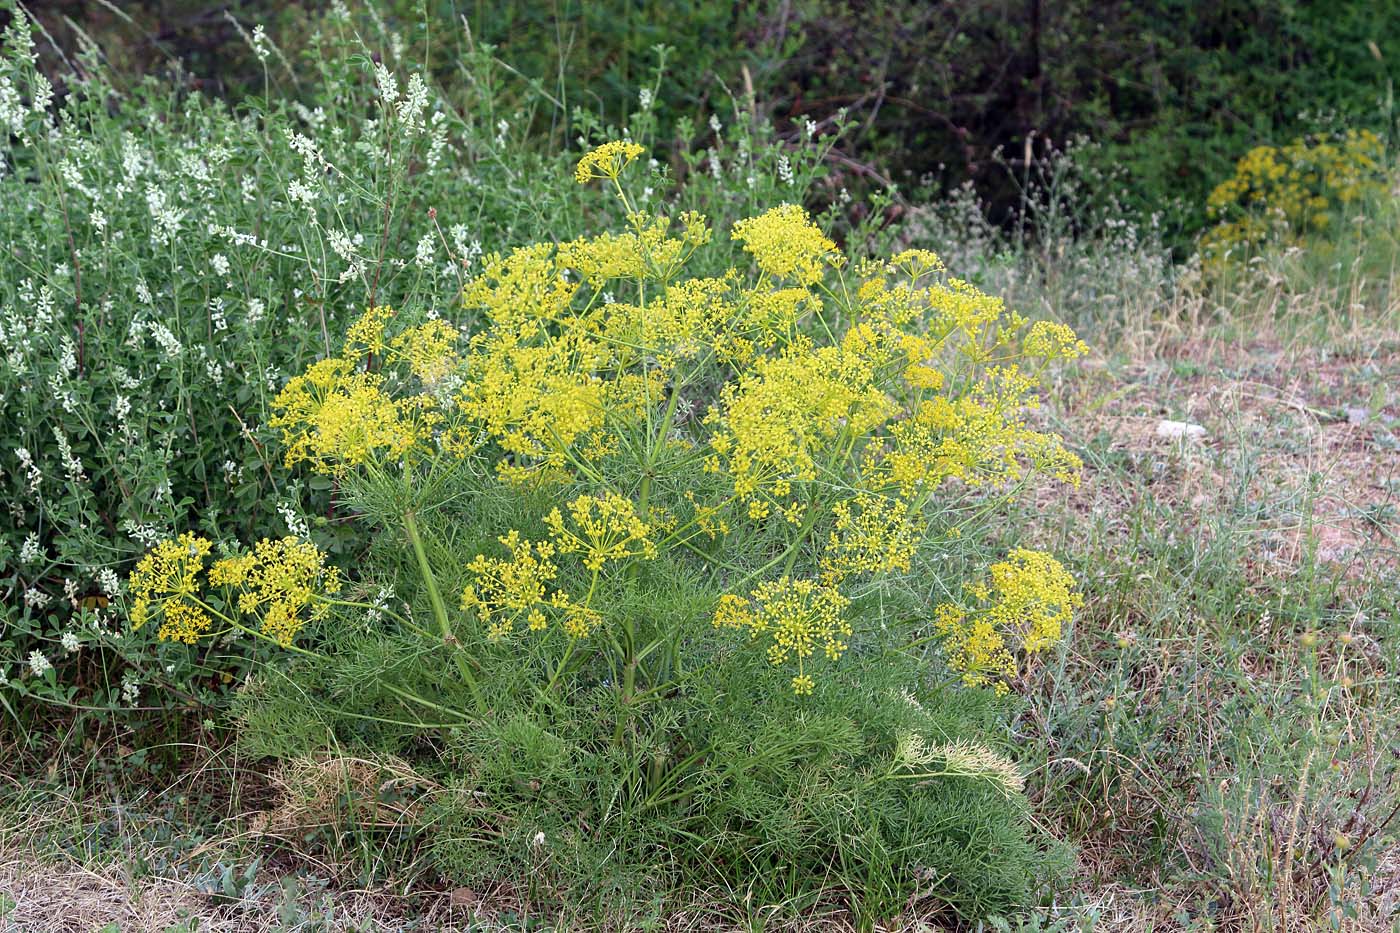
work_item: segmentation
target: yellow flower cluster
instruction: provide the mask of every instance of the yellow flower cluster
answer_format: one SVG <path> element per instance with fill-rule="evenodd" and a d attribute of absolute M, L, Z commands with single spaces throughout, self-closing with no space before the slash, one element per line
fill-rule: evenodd
<path fill-rule="evenodd" d="M 1064 446 L 1060 436 L 1034 430 L 1026 423 L 1026 412 L 1038 406 L 1037 382 L 1015 366 L 993 368 L 959 397 L 935 396 L 916 404 L 909 417 L 891 426 L 889 447 L 876 451 L 867 461 L 868 475 L 896 484 L 906 497 L 932 490 L 947 479 L 958 479 L 971 486 L 1002 485 L 1020 479 L 1030 468 L 1076 484 L 1081 460 Z"/>
<path fill-rule="evenodd" d="M 602 614 L 592 607 L 593 589 L 579 602 L 562 589 L 550 589 L 559 574 L 557 555 L 578 555 L 582 565 L 596 576 L 610 562 L 620 562 L 629 558 L 654 559 L 658 553 L 651 526 L 639 517 L 631 500 L 610 491 L 598 496 L 581 495 L 567 505 L 568 517 L 557 507 L 544 517 L 552 539 L 536 542 L 524 538 L 516 529 L 497 539 L 511 553 L 509 560 L 479 555 L 466 567 L 476 580 L 463 590 L 461 608 L 475 611 L 488 639 L 495 642 L 516 630 L 517 624 L 523 620 L 530 631 L 546 631 L 552 616 L 570 637 L 585 638 L 603 623 Z"/>
<path fill-rule="evenodd" d="M 853 498 L 839 501 L 832 508 L 835 520 L 822 560 L 823 580 L 837 582 L 855 574 L 885 575 L 910 569 L 912 559 L 923 537 L 923 531 L 907 501 L 862 491 Z"/>
<path fill-rule="evenodd" d="M 756 356 L 792 339 L 796 327 L 820 302 L 805 288 L 766 289 L 741 287 L 737 270 L 730 270 L 720 277 L 689 279 L 667 285 L 662 293 L 644 309 L 628 304 L 610 304 L 604 308 L 603 338 L 617 347 L 656 355 L 664 367 L 671 368 L 682 362 L 693 362 L 711 353 L 718 362 L 742 367 L 752 362 Z"/>
<path fill-rule="evenodd" d="M 850 601 L 832 587 L 813 580 L 784 578 L 765 581 L 753 590 L 748 600 L 728 593 L 720 599 L 713 617 L 715 627 L 745 629 L 753 640 L 764 636 L 768 644 L 766 651 L 769 661 L 777 666 L 796 658 L 799 673 L 792 680 L 793 689 L 798 695 L 811 694 L 814 681 L 806 672 L 806 663 L 820 649 L 826 660 L 835 661 L 847 650 L 852 628 L 843 614 Z"/>
<path fill-rule="evenodd" d="M 544 243 L 517 248 L 505 256 L 493 252 L 482 259 L 482 272 L 466 284 L 463 294 L 463 307 L 483 312 L 495 327 L 517 328 L 529 321 L 565 324 L 572 318 L 571 307 L 580 285 L 570 281 L 553 259 L 555 248 L 552 244 Z M 477 338 L 475 345 L 484 342 Z"/>
<path fill-rule="evenodd" d="M 142 557 L 129 577 L 129 590 L 133 598 L 129 616 L 133 630 L 137 630 L 158 613 L 162 620 L 157 638 L 194 644 L 212 627 L 212 619 L 201 602 L 198 577 L 211 548 L 209 540 L 186 531 L 176 539 L 161 542 Z"/>
<path fill-rule="evenodd" d="M 581 457 L 593 459 L 607 452 L 613 446 L 606 428 L 625 428 L 646 408 L 637 404 L 638 374 L 625 371 L 620 356 L 631 351 L 601 337 L 603 310 L 596 304 L 578 312 L 572 306 L 581 286 L 569 280 L 549 245 L 520 248 L 507 256 L 487 256 L 483 273 L 467 285 L 464 295 L 465 306 L 483 313 L 485 328 L 471 338 L 471 351 L 462 368 L 462 385 L 455 400 L 460 415 L 478 427 L 510 457 L 497 460 L 497 469 L 505 478 L 524 479 L 539 471 L 558 474 Z M 651 400 L 658 389 L 654 377 L 643 376 L 642 395 Z"/>
<path fill-rule="evenodd" d="M 915 281 L 929 274 L 938 274 L 946 271 L 946 266 L 938 255 L 929 250 L 917 249 L 907 249 L 892 256 L 887 264 L 888 269 L 899 271 L 911 281 Z"/>
<path fill-rule="evenodd" d="M 212 587 L 232 589 L 231 610 L 259 618 L 263 634 L 287 648 L 307 621 L 324 619 L 330 606 L 316 597 L 340 591 L 339 570 L 326 565 L 325 555 L 312 543 L 291 536 L 277 541 L 263 539 L 251 551 L 216 561 L 208 568 L 207 583 Z M 199 577 L 212 547 L 209 541 L 188 531 L 176 539 L 160 543 L 143 556 L 128 579 L 133 598 L 129 616 L 133 629 L 138 629 L 157 613 L 163 618 L 158 638 L 194 644 L 211 630 L 215 616 L 232 623 L 230 618 L 212 609 L 206 601 Z"/>
<path fill-rule="evenodd" d="M 511 554 L 508 560 L 479 555 L 466 567 L 476 580 L 463 590 L 461 605 L 464 610 L 475 609 L 489 640 L 496 641 L 513 631 L 517 622 L 523 618 L 531 631 L 540 631 L 547 627 L 546 608 L 565 609 L 569 601 L 562 593 L 551 593 L 549 586 L 559 573 L 553 560 L 554 548 L 549 542 L 531 542 L 522 538 L 518 531 L 513 530 L 498 540 Z"/>
<path fill-rule="evenodd" d="M 575 179 L 580 185 L 596 178 L 617 179 L 624 168 L 645 152 L 644 147 L 638 144 L 626 141 L 611 141 L 594 149 L 582 157 L 576 166 Z"/>
<path fill-rule="evenodd" d="M 575 270 L 592 287 L 599 288 L 617 279 L 653 279 L 664 282 L 673 277 L 693 251 L 711 240 L 711 232 L 703 216 L 695 212 L 684 212 L 680 218 L 683 229 L 680 238 L 666 236 L 672 222 L 666 216 L 655 217 L 635 212 L 627 217 L 631 231 L 618 234 L 605 233 L 591 238 L 579 238 L 559 246 L 556 261 L 561 267 Z"/>
<path fill-rule="evenodd" d="M 358 370 L 354 361 L 335 356 L 312 365 L 307 372 L 290 380 L 274 401 L 275 416 L 269 422 L 273 428 L 281 429 L 288 467 L 305 460 L 315 471 L 333 475 L 373 459 L 400 460 L 431 438 L 431 428 L 441 417 L 421 395 L 397 400 L 385 391 L 382 375 Z"/>
<path fill-rule="evenodd" d="M 796 663 L 795 691 L 813 690 L 808 661 L 818 653 L 835 660 L 851 635 L 843 587 L 911 570 L 942 485 L 1005 486 L 1036 470 L 1073 482 L 1080 464 L 1057 435 L 1036 429 L 1032 418 L 1049 364 L 1088 352 L 1070 328 L 1051 322 L 1030 322 L 971 284 L 952 277 L 931 251 L 911 250 L 854 267 L 801 207 L 788 204 L 734 224 L 730 239 L 742 263 L 709 277 L 686 277 L 687 265 L 713 235 L 704 217 L 690 213 L 674 218 L 635 211 L 619 180 L 643 149 L 616 141 L 588 153 L 578 164 L 577 180 L 609 179 L 627 211 L 624 230 L 489 254 L 463 290 L 464 329 L 439 320 L 394 332 L 392 309 L 373 307 L 350 329 L 343 351 L 289 382 L 276 404 L 289 458 L 330 474 L 368 463 L 480 465 L 511 485 L 568 489 L 542 517 L 549 536 L 536 542 L 513 530 L 498 540 L 509 554 L 476 556 L 460 602 L 493 641 L 521 628 L 586 636 L 604 622 L 593 602 L 601 575 L 662 553 L 704 560 L 723 574 L 725 538 L 755 526 L 784 544 L 782 579 L 747 584 L 721 601 L 714 622 L 764 637 L 773 664 Z M 946 629 L 985 618 L 989 627 L 961 638 L 967 669 L 1006 668 L 999 616 L 945 609 Z M 582 569 L 589 593 L 573 592 Z M 711 472 L 715 482 L 677 472 Z M 613 491 L 637 487 L 637 501 Z"/>
<path fill-rule="evenodd" d="M 1207 213 L 1217 223 L 1201 239 L 1201 253 L 1209 263 L 1218 265 L 1234 250 L 1255 247 L 1273 238 L 1288 244 L 1329 225 L 1334 212 L 1365 197 L 1383 193 L 1385 187 L 1384 142 L 1370 130 L 1350 130 L 1338 138 L 1320 137 L 1300 138 L 1285 146 L 1256 146 L 1238 161 L 1233 176 L 1217 185 L 1207 199 Z"/>
<path fill-rule="evenodd" d="M 444 320 L 436 319 L 406 330 L 394 337 L 387 346 L 391 357 L 401 360 L 424 385 L 434 385 L 458 368 L 460 360 L 456 351 L 459 335 L 455 328 Z"/>
<path fill-rule="evenodd" d="M 235 606 L 240 613 L 260 618 L 262 632 L 283 646 L 290 646 L 306 622 L 319 622 L 328 615 L 331 605 L 314 597 L 340 592 L 339 568 L 327 567 L 325 554 L 310 542 L 296 537 L 288 536 L 278 540 L 263 539 L 249 552 L 218 561 L 211 566 L 208 577 L 211 586 L 231 588 L 235 591 Z"/>
<path fill-rule="evenodd" d="M 385 329 L 394 312 L 385 306 L 368 309 L 350 328 L 341 355 L 318 361 L 286 384 L 273 403 L 275 414 L 269 424 L 282 432 L 287 466 L 304 461 L 315 471 L 335 475 L 371 461 L 414 461 L 433 452 L 435 436 L 443 431 L 446 419 L 431 393 L 396 395 L 384 373 L 369 370 L 370 359 L 378 354 L 382 365 L 402 365 L 427 388 L 458 368 L 457 333 L 449 324 L 435 319 L 390 337 Z"/>
<path fill-rule="evenodd" d="M 635 556 L 653 560 L 657 555 L 657 546 L 650 536 L 651 530 L 647 523 L 640 519 L 631 500 L 610 491 L 600 496 L 585 495 L 575 498 L 567 507 L 571 521 L 566 521 L 560 509 L 554 509 L 544 518 L 559 554 L 581 554 L 584 566 L 594 572 L 600 571 L 608 561 L 619 561 Z"/>
<path fill-rule="evenodd" d="M 548 338 L 538 322 L 526 322 L 518 328 L 498 327 L 483 335 L 469 361 L 459 402 L 462 413 L 482 428 L 515 461 L 499 460 L 497 468 L 535 463 L 548 468 L 563 469 L 574 447 L 597 441 L 606 421 L 611 386 L 595 373 L 606 362 L 595 342 L 583 333 Z"/>
<path fill-rule="evenodd" d="M 942 637 L 949 667 L 961 674 L 965 683 L 976 686 L 994 683 L 999 693 L 1008 690 L 1006 681 L 1018 672 L 1015 652 L 1038 653 L 1058 643 L 1075 610 L 1084 603 L 1072 577 L 1053 556 L 1037 551 L 1015 548 L 1005 560 L 989 567 L 990 582 L 973 584 L 967 589 L 974 603 L 971 607 L 948 602 L 935 608 L 934 631 Z"/>
<path fill-rule="evenodd" d="M 732 238 L 743 242 L 745 250 L 752 255 L 761 271 L 778 279 L 789 279 L 802 286 L 814 285 L 823 278 L 826 267 L 838 261 L 840 255 L 835 246 L 811 221 L 806 211 L 798 205 L 784 204 L 757 217 L 737 221 L 732 232 Z"/>
<path fill-rule="evenodd" d="M 592 592 L 580 603 L 563 590 L 550 588 L 560 572 L 554 559 L 559 550 L 549 541 L 533 542 L 522 537 L 518 531 L 512 530 L 497 540 L 511 553 L 509 560 L 478 555 L 466 568 L 476 580 L 464 588 L 461 599 L 462 610 L 475 612 L 488 640 L 498 641 L 513 633 L 522 620 L 529 631 L 542 632 L 549 628 L 551 618 L 572 638 L 585 638 L 603 624 L 603 615 L 591 606 Z"/>
<path fill-rule="evenodd" d="M 852 445 L 895 414 L 898 407 L 875 382 L 875 371 L 868 357 L 836 347 L 814 347 L 808 338 L 798 337 L 777 356 L 761 358 L 737 382 L 726 385 L 706 421 L 714 427 L 706 469 L 730 475 L 736 496 L 748 504 L 750 517 L 761 518 L 791 493 L 793 483 L 814 481 L 820 473 L 838 473 L 844 468 L 844 454 Z"/>
<path fill-rule="evenodd" d="M 388 306 L 375 306 L 368 309 L 348 328 L 342 353 L 348 359 L 358 359 L 366 355 L 383 353 L 386 348 L 386 327 L 395 314 L 394 310 Z"/>
<path fill-rule="evenodd" d="M 1080 340 L 1071 328 L 1061 323 L 1048 321 L 1038 321 L 1031 325 L 1024 339 L 1022 349 L 1025 356 L 1044 362 L 1058 360 L 1072 360 L 1089 352 L 1087 344 Z"/>

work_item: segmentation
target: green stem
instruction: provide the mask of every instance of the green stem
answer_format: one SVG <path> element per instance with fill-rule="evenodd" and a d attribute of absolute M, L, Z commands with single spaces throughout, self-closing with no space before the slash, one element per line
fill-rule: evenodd
<path fill-rule="evenodd" d="M 426 552 L 414 513 L 410 510 L 404 513 L 405 528 L 415 555 L 429 598 L 432 610 L 441 635 L 446 642 L 455 643 L 456 639 L 451 630 L 446 607 L 429 564 Z"/>
<path fill-rule="evenodd" d="M 621 746 L 625 726 L 635 690 L 635 676 L 636 666 L 634 633 L 629 619 L 625 624 L 625 652 L 623 672 L 623 687 L 622 706 L 616 721 L 613 739 L 614 746 Z"/>
<path fill-rule="evenodd" d="M 655 697 L 662 696 L 669 691 L 677 689 L 713 668 L 717 662 L 712 661 L 676 679 L 648 689 L 637 692 L 633 698 L 633 703 L 637 704 Z"/>
<path fill-rule="evenodd" d="M 487 705 L 468 663 L 460 648 L 460 643 L 452 632 L 445 605 L 430 566 L 413 510 L 405 510 L 404 515 L 404 525 L 414 553 L 444 645 L 451 651 L 460 675 L 471 691 L 481 713 L 487 712 Z"/>
<path fill-rule="evenodd" d="M 381 685 L 391 693 L 405 700 L 433 710 L 462 718 L 463 724 L 472 722 L 469 717 L 458 711 L 447 708 L 418 696 L 409 691 L 397 687 L 392 684 L 385 682 Z"/>
<path fill-rule="evenodd" d="M 641 805 L 644 809 L 681 799 L 695 791 L 691 790 L 682 791 L 662 797 L 661 794 L 677 784 L 686 776 L 689 768 L 698 763 L 713 752 L 712 746 L 706 746 L 674 765 L 670 770 L 643 801 Z"/>
<path fill-rule="evenodd" d="M 287 651 L 316 660 L 324 660 L 324 656 L 292 644 L 285 645 L 262 632 L 245 625 L 233 618 L 212 608 L 201 600 L 191 598 L 194 602 L 238 630 L 275 644 Z M 386 689 L 402 698 L 434 710 L 452 715 L 463 716 L 460 712 L 446 708 L 388 683 L 383 683 Z M 353 606 L 358 604 L 335 600 L 325 600 L 329 602 Z"/>
<path fill-rule="evenodd" d="M 666 437 L 669 432 L 677 410 L 684 380 L 677 374 L 673 384 L 667 408 L 654 444 L 648 452 L 646 465 L 649 477 L 650 470 L 654 465 L 656 452 L 664 445 Z"/>
<path fill-rule="evenodd" d="M 318 660 L 324 660 L 324 656 L 292 644 L 285 644 L 261 631 L 245 625 L 235 619 L 215 609 L 205 602 L 196 597 L 190 596 L 190 600 L 211 614 L 237 629 L 245 633 L 277 645 L 283 649 L 300 655 Z"/>
<path fill-rule="evenodd" d="M 766 565 L 748 576 L 742 583 L 745 584 L 758 577 L 780 562 L 784 562 L 783 576 L 790 576 L 801 546 L 807 535 L 815 524 L 819 516 L 820 511 L 815 504 L 809 504 L 806 518 L 786 550 Z"/>
<path fill-rule="evenodd" d="M 578 638 L 571 638 L 567 648 L 559 663 L 556 667 L 549 681 L 539 697 L 541 700 L 547 698 L 553 690 L 571 658 L 577 644 Z"/>
<path fill-rule="evenodd" d="M 327 604 L 380 612 L 408 628 L 417 634 L 426 637 L 431 637 L 431 633 L 384 606 L 377 606 L 373 604 L 337 599 L 314 594 L 313 598 Z"/>

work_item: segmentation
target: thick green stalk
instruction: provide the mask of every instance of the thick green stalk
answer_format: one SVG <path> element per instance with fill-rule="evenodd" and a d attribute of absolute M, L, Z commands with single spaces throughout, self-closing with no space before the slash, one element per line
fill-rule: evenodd
<path fill-rule="evenodd" d="M 413 510 L 406 510 L 404 514 L 404 525 L 414 553 L 444 645 L 452 652 L 455 663 L 464 681 L 471 691 L 481 713 L 487 712 L 487 706 L 467 660 L 461 652 L 459 643 L 451 628 L 445 604 L 428 561 L 427 555 Z"/>
<path fill-rule="evenodd" d="M 613 741 L 616 746 L 621 744 L 626 720 L 636 691 L 636 672 L 639 662 L 636 651 L 636 634 L 632 621 L 629 617 L 624 619 L 624 641 L 622 709 L 619 713 L 615 726 Z M 662 424 L 653 444 L 649 437 L 649 446 L 644 461 L 644 471 L 641 484 L 638 512 L 645 522 L 649 513 L 649 501 L 652 485 L 652 474 L 657 452 L 664 443 L 677 408 L 681 386 L 679 378 L 673 386 Z M 626 577 L 630 581 L 635 581 L 641 567 L 635 560 L 627 569 Z"/>
<path fill-rule="evenodd" d="M 635 656 L 635 644 L 634 635 L 629 621 L 626 625 L 626 652 L 623 669 L 623 686 L 622 707 L 616 720 L 613 741 L 614 746 L 621 745 L 625 725 L 629 715 L 635 689 L 635 674 L 637 663 Z"/>

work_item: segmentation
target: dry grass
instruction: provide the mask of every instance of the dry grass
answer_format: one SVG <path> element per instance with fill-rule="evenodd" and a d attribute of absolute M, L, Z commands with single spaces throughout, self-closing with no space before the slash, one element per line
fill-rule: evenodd
<path fill-rule="evenodd" d="M 485 891 L 446 884 L 430 872 L 414 875 L 412 866 L 385 864 L 373 888 L 358 887 L 354 846 L 342 840 L 363 837 L 383 838 L 422 819 L 422 803 L 442 789 L 400 761 L 321 756 L 290 761 L 266 774 L 226 771 L 227 779 L 246 783 L 238 795 L 254 807 L 217 824 L 161 817 L 158 792 L 140 808 L 129 808 L 113 788 L 72 798 L 52 791 L 30 795 L 30 806 L 0 808 L 0 933 L 243 933 L 333 931 L 484 933 L 542 929 L 637 930 L 634 916 L 599 920 L 591 905 L 576 905 L 576 913 L 562 917 L 553 905 L 542 915 L 524 892 L 506 884 Z M 662 933 L 715 933 L 736 929 L 729 898 L 717 892 L 668 909 L 646 925 Z M 791 933 L 849 933 L 856 928 L 848 911 L 833 908 L 785 918 L 775 908 L 764 928 Z M 91 838 L 118 810 L 131 810 L 106 850 Z M 914 918 L 900 918 L 876 930 L 916 930 L 938 933 L 944 929 Z M 223 756 L 212 752 L 192 769 L 208 774 Z M 180 845 L 179 833 L 200 833 L 199 838 Z"/>
<path fill-rule="evenodd" d="M 1092 465 L 1075 497 L 1077 509 L 1113 508 L 1112 496 L 1125 487 L 1109 476 L 1126 462 L 1153 470 L 1152 494 L 1179 515 L 1183 531 L 1210 531 L 1203 517 L 1227 507 L 1225 499 L 1234 493 L 1232 477 L 1249 461 L 1256 496 L 1294 502 L 1257 530 L 1253 560 L 1286 573 L 1299 565 L 1306 548 L 1316 546 L 1318 559 L 1364 578 L 1394 568 L 1396 536 L 1392 521 L 1385 520 L 1400 504 L 1400 446 L 1386 446 L 1400 423 L 1400 345 L 1372 346 L 1365 355 L 1342 355 L 1261 342 L 1251 347 L 1203 344 L 1178 348 L 1176 353 L 1115 368 L 1091 370 L 1066 385 L 1057 410 L 1063 428 L 1108 439 L 1104 450 L 1115 455 L 1113 465 Z M 1200 424 L 1208 432 L 1200 442 L 1161 438 L 1157 428 L 1164 419 Z M 1299 521 L 1305 504 L 1310 511 L 1307 524 Z"/>
<path fill-rule="evenodd" d="M 1033 520 L 1042 539 L 1076 554 L 1092 597 L 1062 666 L 1044 669 L 1026 685 L 1036 698 L 1022 727 L 1045 763 L 1039 806 L 1080 844 L 1081 868 L 1069 930 L 1393 930 L 1400 921 L 1400 848 L 1393 777 L 1397 771 L 1396 600 L 1400 592 L 1400 331 L 1322 348 L 1300 342 L 1164 341 L 1152 357 L 1088 367 L 1064 381 L 1053 417 L 1088 442 L 1088 467 L 1080 490 L 1043 490 Z M 1156 433 L 1162 419 L 1192 422 L 1207 429 L 1200 440 L 1167 440 Z"/>
<path fill-rule="evenodd" d="M 413 922 L 403 920 L 405 910 L 383 891 L 328 890 L 319 894 L 302 883 L 290 892 L 277 878 L 248 886 L 239 896 L 219 903 L 190 878 L 153 876 L 132 877 L 119 862 L 90 867 L 77 863 L 44 860 L 25 850 L 0 850 L 0 890 L 13 901 L 13 909 L 0 920 L 0 929 L 17 933 L 91 933 L 111 928 L 126 933 L 158 933 L 193 930 L 192 919 L 201 933 L 259 933 L 269 930 L 467 930 L 473 918 L 445 896 L 413 907 Z"/>

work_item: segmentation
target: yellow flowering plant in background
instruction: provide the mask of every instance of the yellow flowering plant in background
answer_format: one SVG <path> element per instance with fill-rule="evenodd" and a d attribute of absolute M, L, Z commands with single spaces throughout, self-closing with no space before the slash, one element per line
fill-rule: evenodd
<path fill-rule="evenodd" d="M 1385 142 L 1371 130 L 1350 130 L 1335 138 L 1321 136 L 1300 138 L 1284 146 L 1257 146 L 1238 160 L 1233 175 L 1216 186 L 1207 199 L 1207 213 L 1214 223 L 1200 239 L 1200 252 L 1208 267 L 1220 267 L 1232 255 L 1238 257 L 1265 244 L 1294 245 L 1329 229 L 1339 212 L 1366 199 L 1384 193 L 1387 183 Z"/>

